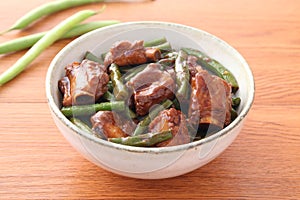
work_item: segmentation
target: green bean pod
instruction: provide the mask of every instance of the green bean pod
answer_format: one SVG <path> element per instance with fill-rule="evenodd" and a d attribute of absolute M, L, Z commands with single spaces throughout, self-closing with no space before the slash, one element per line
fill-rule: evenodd
<path fill-rule="evenodd" d="M 90 10 L 84 10 L 79 12 L 78 12 L 60 23 L 51 30 L 43 37 L 28 50 L 25 55 L 20 58 L 16 63 L 3 73 L 0 76 L 0 86 L 11 80 L 19 74 L 37 57 L 48 47 L 61 37 L 68 31 L 73 27 L 81 22 L 86 19 L 92 16 L 97 14 L 98 12 Z"/>
<path fill-rule="evenodd" d="M 241 98 L 239 97 L 232 97 L 232 106 L 234 109 L 238 108 L 239 104 L 240 106 Z"/>
<path fill-rule="evenodd" d="M 73 117 L 69 120 L 79 128 L 88 133 L 93 134 L 94 134 L 91 128 L 86 124 L 79 119 L 77 118 L 73 118 Z"/>
<path fill-rule="evenodd" d="M 30 48 L 31 47 L 44 36 L 45 36 L 47 32 L 40 32 L 42 33 L 38 33 L 22 37 L 0 44 L 0 54 L 4 54 L 18 51 Z M 64 39 L 76 37 L 96 29 L 115 24 L 119 23 L 119 21 L 113 20 L 108 20 L 104 21 L 97 21 L 81 24 L 75 26 L 69 31 L 60 38 L 60 39 Z"/>
<path fill-rule="evenodd" d="M 112 82 L 114 88 L 113 91 L 114 95 L 117 101 L 118 100 L 126 100 L 128 96 L 128 92 L 126 87 L 123 83 L 122 80 L 122 76 L 117 65 L 113 63 L 114 64 L 111 64 L 109 68 L 110 72 L 110 78 Z"/>
<path fill-rule="evenodd" d="M 159 143 L 170 139 L 173 137 L 171 132 L 169 129 L 168 131 L 164 131 L 155 133 L 149 133 L 135 136 L 131 136 L 118 138 L 108 138 L 108 141 L 115 143 L 131 146 L 144 147 L 150 147 L 155 145 Z"/>
<path fill-rule="evenodd" d="M 169 52 L 173 51 L 172 50 L 172 47 L 170 43 L 171 42 L 166 42 L 164 43 L 159 45 L 153 46 L 151 46 L 151 48 L 155 48 L 159 49 L 162 53 Z"/>
<path fill-rule="evenodd" d="M 144 43 L 144 47 L 150 47 L 159 45 L 163 44 L 167 42 L 167 39 L 164 37 L 160 38 L 157 38 L 152 40 L 146 41 Z"/>
<path fill-rule="evenodd" d="M 110 102 L 105 102 L 96 104 L 86 105 L 82 105 L 67 107 L 63 107 L 61 108 L 61 112 L 67 117 L 80 116 L 84 116 L 93 114 L 98 111 L 124 111 L 125 109 L 125 102 L 123 101 L 114 101 Z"/>
<path fill-rule="evenodd" d="M 2 34 L 13 30 L 18 30 L 26 28 L 26 27 L 45 16 L 61 11 L 66 9 L 83 5 L 87 4 L 100 2 L 104 2 L 104 0 L 60 0 L 58 1 L 54 1 L 41 5 L 30 11 L 18 20 L 7 30 L 3 32 L 2 33 Z"/>
<path fill-rule="evenodd" d="M 234 121 L 238 116 L 238 115 L 237 111 L 233 108 L 231 110 L 231 121 Z"/>
<path fill-rule="evenodd" d="M 109 82 L 107 84 L 108 90 L 109 92 L 113 92 L 114 86 L 113 88 L 113 84 L 111 80 L 109 80 Z"/>
<path fill-rule="evenodd" d="M 238 90 L 239 86 L 233 74 L 221 64 L 217 61 L 207 56 L 207 55 L 200 51 L 194 49 L 188 48 L 183 48 L 182 50 L 186 52 L 187 54 L 192 55 L 193 55 L 199 58 L 199 61 L 201 65 L 214 73 L 218 76 L 223 79 L 230 84 L 231 84 L 232 90 L 234 93 Z"/>
<path fill-rule="evenodd" d="M 184 99 L 188 99 L 189 89 L 189 84 L 190 76 L 188 67 L 186 62 L 187 58 L 187 54 L 184 51 L 180 50 L 176 59 L 175 64 L 176 79 L 177 89 L 176 96 Z"/>
<path fill-rule="evenodd" d="M 103 60 L 92 53 L 88 51 L 87 51 L 84 57 L 84 58 L 89 60 L 92 61 L 96 62 L 100 64 L 103 64 Z"/>
<path fill-rule="evenodd" d="M 140 72 L 144 70 L 148 65 L 149 64 L 143 64 L 135 67 L 133 67 L 126 72 L 123 76 L 122 79 L 125 81 L 123 82 L 127 82 L 135 76 Z"/>
<path fill-rule="evenodd" d="M 151 122 L 151 120 L 155 118 L 159 113 L 165 109 L 169 108 L 173 103 L 171 100 L 168 99 L 161 103 L 161 106 L 158 106 L 151 110 L 149 114 L 142 120 L 138 123 L 136 128 L 133 134 L 133 136 L 139 135 L 145 132 L 148 127 L 148 126 Z"/>

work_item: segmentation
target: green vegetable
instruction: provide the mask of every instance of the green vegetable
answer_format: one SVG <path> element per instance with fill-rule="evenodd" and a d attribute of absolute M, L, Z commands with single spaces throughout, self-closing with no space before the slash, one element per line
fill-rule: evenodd
<path fill-rule="evenodd" d="M 60 38 L 68 31 L 73 27 L 81 22 L 86 19 L 96 14 L 99 13 L 91 10 L 85 10 L 77 13 L 68 18 L 60 23 L 51 30 L 35 44 L 33 45 L 31 49 L 12 66 L 6 71 L 2 74 L 0 76 L 0 86 L 11 80 L 23 71 L 37 56 L 41 54 L 43 50 L 44 50 Z"/>
<path fill-rule="evenodd" d="M 123 112 L 129 117 L 132 118 L 132 119 L 137 117 L 137 114 L 130 109 L 130 108 L 126 106 Z M 111 102 L 115 100 L 115 98 L 113 94 L 111 92 L 107 91 L 108 92 L 104 93 L 103 98 L 106 100 Z"/>
<path fill-rule="evenodd" d="M 125 81 L 123 82 L 127 82 L 136 75 L 140 72 L 144 70 L 148 65 L 149 64 L 143 64 L 135 67 L 133 67 L 124 74 L 122 78 Z"/>
<path fill-rule="evenodd" d="M 88 51 L 87 51 L 85 55 L 85 59 L 89 59 L 88 60 L 96 62 L 100 64 L 103 64 L 103 60 L 100 58 L 96 56 L 92 53 Z"/>
<path fill-rule="evenodd" d="M 173 100 L 173 105 L 175 109 L 180 110 L 181 110 L 181 108 L 179 100 L 176 98 Z"/>
<path fill-rule="evenodd" d="M 82 105 L 67 107 L 62 107 L 61 111 L 66 117 L 70 117 L 83 115 L 89 115 L 93 114 L 98 111 L 112 111 L 110 110 L 117 111 L 124 111 L 125 109 L 125 102 L 123 101 L 113 101 L 111 102 L 105 102 L 96 104 L 86 105 Z"/>
<path fill-rule="evenodd" d="M 128 92 L 126 87 L 123 83 L 122 80 L 122 76 L 117 65 L 113 63 L 112 63 L 109 68 L 110 72 L 110 78 L 112 82 L 114 88 L 113 91 L 114 95 L 117 101 L 118 100 L 123 100 L 127 99 L 128 95 Z"/>
<path fill-rule="evenodd" d="M 172 48 L 170 43 L 168 42 L 158 45 L 150 47 L 152 48 L 156 48 L 160 50 L 162 52 L 168 52 L 172 51 Z"/>
<path fill-rule="evenodd" d="M 237 118 L 238 114 L 236 110 L 233 108 L 231 110 L 231 121 L 233 121 Z"/>
<path fill-rule="evenodd" d="M 2 34 L 13 30 L 18 30 L 26 28 L 26 27 L 45 16 L 70 8 L 87 4 L 100 2 L 104 2 L 104 0 L 60 0 L 58 1 L 53 1 L 42 5 L 30 11 L 18 20 L 7 30 L 3 32 L 2 33 Z"/>
<path fill-rule="evenodd" d="M 104 93 L 102 97 L 106 100 L 109 101 L 113 101 L 115 99 L 113 94 L 109 91 L 105 92 L 107 93 Z"/>
<path fill-rule="evenodd" d="M 129 108 L 127 106 L 127 110 L 129 117 L 133 119 L 137 117 L 137 114 Z"/>
<path fill-rule="evenodd" d="M 158 48 L 161 52 L 173 51 L 172 50 L 172 48 L 170 42 L 169 43 L 165 37 L 161 37 L 163 38 L 159 38 L 147 41 L 144 42 L 144 47 Z"/>
<path fill-rule="evenodd" d="M 193 55 L 199 58 L 199 61 L 202 67 L 204 67 L 211 71 L 221 78 L 228 82 L 230 85 L 231 83 L 232 90 L 234 93 L 238 90 L 239 86 L 235 78 L 232 73 L 221 64 L 217 61 L 209 57 L 201 51 L 189 48 L 182 48 L 183 51 L 190 55 Z"/>
<path fill-rule="evenodd" d="M 70 121 L 76 125 L 78 127 L 84 131 L 91 134 L 94 134 L 91 128 L 86 124 L 79 119 L 77 118 L 71 118 Z"/>
<path fill-rule="evenodd" d="M 164 58 L 159 60 L 158 62 L 163 68 L 172 67 L 174 66 L 176 59 L 175 57 L 170 57 L 172 58 Z"/>
<path fill-rule="evenodd" d="M 153 146 L 158 143 L 168 140 L 172 138 L 172 134 L 170 130 L 161 132 L 154 133 L 150 133 L 134 136 L 125 137 L 117 138 L 108 138 L 108 141 L 115 143 L 131 146 L 144 147 L 149 147 Z"/>
<path fill-rule="evenodd" d="M 139 135 L 143 133 L 147 128 L 151 121 L 153 119 L 162 111 L 168 108 L 174 103 L 168 99 L 161 104 L 161 106 L 156 107 L 152 110 L 150 112 L 144 119 L 139 122 L 133 134 L 133 136 Z"/>
<path fill-rule="evenodd" d="M 176 59 L 175 64 L 176 79 L 177 89 L 176 96 L 180 98 L 187 99 L 188 99 L 189 89 L 189 82 L 190 76 L 188 67 L 186 62 L 187 58 L 187 54 L 184 51 L 180 50 Z"/>
<path fill-rule="evenodd" d="M 48 33 L 46 32 L 40 32 L 42 33 L 38 33 L 22 37 L 0 44 L 0 54 L 11 53 L 9 52 L 14 52 L 30 48 L 31 47 L 39 40 Z M 119 23 L 119 21 L 112 20 L 109 20 L 105 21 L 98 21 L 81 24 L 75 26 L 60 38 L 61 39 L 71 38 L 82 35 L 83 34 L 96 29 L 99 28 Z"/>
<path fill-rule="evenodd" d="M 160 45 L 166 43 L 167 41 L 165 37 L 161 38 L 159 38 L 147 41 L 144 42 L 144 47 L 150 47 Z"/>
<path fill-rule="evenodd" d="M 236 109 L 240 104 L 241 100 L 241 98 L 240 97 L 232 97 L 232 107 Z"/>
<path fill-rule="evenodd" d="M 113 92 L 113 88 L 114 90 L 112 82 L 110 79 L 107 85 L 108 89 L 109 92 Z"/>

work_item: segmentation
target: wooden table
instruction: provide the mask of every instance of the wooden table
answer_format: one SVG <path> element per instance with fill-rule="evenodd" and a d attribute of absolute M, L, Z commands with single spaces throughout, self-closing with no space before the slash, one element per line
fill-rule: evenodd
<path fill-rule="evenodd" d="M 138 180 L 118 176 L 102 169 L 87 161 L 72 148 L 59 132 L 51 118 L 45 96 L 45 75 L 52 58 L 72 40 L 59 41 L 43 52 L 24 73 L 0 89 L 0 199 L 171 199 L 300 199 L 300 52 L 300 0 L 229 0 L 225 1 L 215 0 L 157 0 L 153 2 L 137 3 L 108 3 L 105 12 L 88 20 L 116 19 L 124 21 L 157 20 L 180 23 L 202 29 L 218 36 L 234 46 L 247 60 L 253 71 L 256 83 L 256 96 L 254 104 L 244 128 L 234 143 L 219 157 L 204 167 L 182 176 L 163 180 Z M 17 19 L 25 13 L 46 1 L 36 0 L 10 0 L 0 2 L 0 30 L 6 29 Z M 68 16 L 82 9 L 102 7 L 100 3 L 67 10 L 43 19 L 24 31 L 15 31 L 0 37 L 0 43 L 25 35 L 49 29 Z M 25 51 L 1 56 L 1 73 L 26 52 Z"/>

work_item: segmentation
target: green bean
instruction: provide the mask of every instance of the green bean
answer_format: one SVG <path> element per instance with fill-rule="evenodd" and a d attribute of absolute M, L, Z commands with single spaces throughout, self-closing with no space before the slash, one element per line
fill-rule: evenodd
<path fill-rule="evenodd" d="M 69 0 L 62 0 L 58 1 L 54 1 L 41 5 L 30 11 L 18 20 L 7 30 L 1 33 L 2 34 L 14 30 L 18 30 L 26 28 L 27 26 L 47 15 L 48 15 L 70 8 L 87 4 L 100 2 L 104 2 L 104 0 L 73 0 L 75 1 Z"/>
<path fill-rule="evenodd" d="M 178 110 L 181 110 L 181 108 L 179 100 L 176 98 L 175 98 L 172 103 L 173 103 L 174 108 Z"/>
<path fill-rule="evenodd" d="M 172 51 L 170 52 L 165 54 L 165 57 L 162 58 L 167 59 L 173 59 L 171 58 L 176 59 L 178 55 L 178 52 L 176 51 Z"/>
<path fill-rule="evenodd" d="M 232 97 L 232 107 L 236 109 L 240 104 L 241 100 L 241 98 L 240 97 Z"/>
<path fill-rule="evenodd" d="M 166 43 L 167 41 L 165 37 L 161 38 L 159 38 L 147 41 L 144 42 L 144 47 L 150 47 L 160 45 Z"/>
<path fill-rule="evenodd" d="M 127 99 L 128 95 L 128 92 L 126 87 L 123 83 L 122 80 L 122 76 L 117 65 L 113 63 L 112 63 L 109 68 L 110 72 L 110 78 L 112 82 L 114 88 L 113 91 L 114 95 L 117 101 L 118 100 L 123 100 Z"/>
<path fill-rule="evenodd" d="M 144 70 L 147 66 L 149 64 L 143 64 L 135 67 L 133 67 L 129 70 L 128 70 L 126 74 L 122 77 L 125 82 L 127 82 L 136 75 L 140 72 Z"/>
<path fill-rule="evenodd" d="M 126 106 L 125 110 L 122 112 L 126 112 L 125 113 L 128 117 L 133 119 L 137 117 L 137 114 L 130 109 L 130 108 Z M 108 101 L 111 102 L 115 100 L 115 98 L 113 94 L 109 91 L 107 91 L 107 92 L 103 94 L 103 98 Z"/>
<path fill-rule="evenodd" d="M 156 107 L 152 110 L 150 112 L 144 119 L 139 122 L 133 134 L 133 136 L 139 135 L 143 133 L 147 128 L 151 121 L 151 119 L 154 119 L 159 113 L 165 109 L 169 108 L 173 103 L 173 102 L 168 99 L 161 103 L 161 105 Z"/>
<path fill-rule="evenodd" d="M 214 73 L 221 78 L 228 82 L 231 86 L 234 93 L 238 90 L 239 86 L 235 78 L 232 73 L 221 64 L 217 61 L 207 56 L 207 55 L 200 51 L 194 49 L 188 48 L 183 48 L 182 50 L 186 52 L 187 54 L 192 55 L 193 55 L 199 58 L 199 61 L 201 65 Z"/>
<path fill-rule="evenodd" d="M 113 92 L 113 90 L 114 88 L 111 80 L 110 79 L 107 85 L 108 89 L 109 92 Z"/>
<path fill-rule="evenodd" d="M 106 91 L 108 92 L 104 93 L 102 97 L 106 100 L 109 101 L 113 101 L 114 100 L 114 96 L 110 91 Z"/>
<path fill-rule="evenodd" d="M 150 47 L 152 48 L 156 48 L 159 49 L 162 53 L 167 52 L 168 52 L 172 51 L 172 48 L 170 43 L 168 42 L 158 45 Z"/>
<path fill-rule="evenodd" d="M 158 61 L 158 62 L 164 69 L 168 67 L 173 67 L 175 63 L 176 59 L 177 58 L 174 57 L 170 58 L 164 58 Z"/>
<path fill-rule="evenodd" d="M 79 116 L 84 115 L 82 116 L 90 115 L 98 111 L 124 111 L 125 109 L 125 102 L 123 101 L 113 101 L 111 102 L 105 102 L 96 104 L 86 105 L 82 105 L 67 107 L 63 107 L 62 106 L 61 111 L 66 117 Z"/>
<path fill-rule="evenodd" d="M 93 134 L 94 134 L 91 128 L 86 124 L 79 119 L 77 118 L 72 117 L 70 120 L 73 124 L 74 124 L 79 128 L 88 133 Z"/>
<path fill-rule="evenodd" d="M 187 58 L 187 54 L 184 51 L 180 50 L 176 59 L 175 64 L 176 79 L 177 87 L 177 91 L 176 93 L 177 97 L 185 99 L 188 99 L 189 89 L 189 82 L 190 76 L 188 67 L 186 62 Z"/>
<path fill-rule="evenodd" d="M 106 60 L 105 59 L 107 52 L 103 53 L 102 53 L 100 57 L 102 60 Z"/>
<path fill-rule="evenodd" d="M 128 116 L 133 119 L 137 117 L 137 114 L 129 108 L 127 107 Z"/>
<path fill-rule="evenodd" d="M 124 74 L 128 72 L 134 68 L 136 67 L 129 65 L 127 66 L 123 66 L 119 68 L 119 69 L 122 75 L 123 74 Z"/>
<path fill-rule="evenodd" d="M 231 122 L 235 120 L 236 119 L 238 115 L 237 111 L 233 108 L 231 110 Z"/>
<path fill-rule="evenodd" d="M 96 14 L 99 13 L 91 10 L 85 10 L 83 11 L 78 12 L 60 23 L 51 30 L 27 51 L 27 53 L 23 56 L 12 66 L 2 74 L 0 76 L 0 86 L 4 84 L 12 79 L 22 72 L 36 57 L 42 53 L 42 51 L 48 47 L 61 37 L 68 31 L 73 27 L 81 22 L 86 19 Z"/>
<path fill-rule="evenodd" d="M 87 51 L 84 57 L 84 58 L 89 60 L 92 61 L 96 62 L 100 64 L 103 64 L 103 60 L 100 58 L 96 56 L 92 53 L 88 51 Z"/>
<path fill-rule="evenodd" d="M 144 147 L 150 147 L 155 145 L 159 143 L 170 139 L 173 137 L 171 132 L 169 129 L 168 131 L 164 131 L 160 132 L 143 134 L 142 135 L 132 136 L 117 138 L 108 138 L 108 141 L 115 143 L 131 146 Z"/>
<path fill-rule="evenodd" d="M 22 37 L 0 44 L 0 54 L 4 54 L 18 51 L 30 48 L 31 47 L 47 33 L 48 32 L 40 32 L 42 33 L 38 33 Z M 65 34 L 59 39 L 63 39 L 72 38 L 78 36 L 96 29 L 115 24 L 119 23 L 119 21 L 113 20 L 107 20 L 105 21 L 98 21 L 81 24 L 75 26 L 69 31 Z"/>
<path fill-rule="evenodd" d="M 45 32 L 40 32 L 42 33 L 38 33 L 22 37 L 12 40 L 0 44 L 0 54 L 4 54 L 18 51 L 30 48 L 31 47 L 40 39 L 47 33 Z"/>

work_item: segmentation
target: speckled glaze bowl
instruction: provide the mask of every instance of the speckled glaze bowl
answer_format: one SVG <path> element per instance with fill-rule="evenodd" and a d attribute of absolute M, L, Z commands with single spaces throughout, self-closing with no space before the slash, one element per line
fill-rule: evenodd
<path fill-rule="evenodd" d="M 213 35 L 201 30 L 183 25 L 163 22 L 128 22 L 99 29 L 86 34 L 76 39 L 61 50 L 53 60 L 49 68 L 46 79 L 46 93 L 51 113 L 57 127 L 71 145 L 87 159 L 99 166 L 114 173 L 124 176 L 145 179 L 156 179 L 167 178 L 181 175 L 192 171 L 206 164 L 214 159 L 224 151 L 234 140 L 242 129 L 243 123 L 251 107 L 254 97 L 254 81 L 252 73 L 248 65 L 244 59 L 235 49 L 225 42 Z M 97 55 L 101 52 L 106 52 L 116 40 L 128 40 L 133 41 L 138 39 L 149 40 L 163 37 L 164 35 L 171 44 L 173 48 L 188 47 L 197 48 L 203 50 L 206 54 L 222 63 L 234 74 L 238 81 L 240 87 L 238 94 L 242 100 L 238 111 L 239 115 L 230 125 L 215 134 L 204 139 L 187 144 L 169 147 L 149 148 L 134 147 L 116 144 L 100 139 L 81 130 L 71 123 L 60 111 L 61 106 L 58 87 L 57 85 L 58 81 L 64 74 L 64 67 L 68 64 L 82 59 L 86 51 L 90 51 Z"/>

